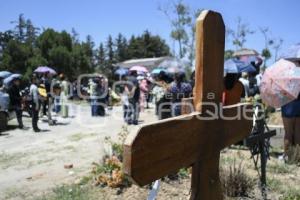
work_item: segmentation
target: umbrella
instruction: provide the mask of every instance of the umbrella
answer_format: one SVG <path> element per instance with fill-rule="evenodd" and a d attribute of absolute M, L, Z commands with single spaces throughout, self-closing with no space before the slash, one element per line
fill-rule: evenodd
<path fill-rule="evenodd" d="M 300 60 L 300 43 L 293 45 L 288 48 L 282 55 L 281 57 L 288 60 Z"/>
<path fill-rule="evenodd" d="M 298 97 L 300 90 L 300 68 L 293 62 L 287 60 L 281 59 L 268 68 L 266 70 L 262 78 L 262 81 L 260 87 L 261 97 L 264 101 L 266 103 L 271 106 L 278 108 L 292 101 Z"/>
<path fill-rule="evenodd" d="M 165 68 L 163 69 L 172 68 L 182 68 L 186 67 L 186 64 L 182 61 L 179 59 L 174 58 L 170 58 L 168 59 L 167 59 L 162 62 L 158 65 L 160 69 L 161 68 Z"/>
<path fill-rule="evenodd" d="M 41 66 L 37 68 L 34 72 L 39 73 L 45 73 L 56 74 L 56 71 L 49 67 L 45 66 Z"/>
<path fill-rule="evenodd" d="M 1 71 L 0 74 L 0 78 L 4 79 L 10 76 L 11 74 L 12 76 L 12 73 L 8 71 Z"/>
<path fill-rule="evenodd" d="M 253 49 L 249 49 L 243 48 L 245 49 L 241 49 L 234 52 L 233 56 L 235 57 L 246 56 L 244 55 L 248 56 L 252 55 L 256 56 L 259 55 L 257 51 Z"/>
<path fill-rule="evenodd" d="M 156 68 L 152 70 L 151 74 L 158 74 L 162 71 L 166 72 L 166 70 L 162 68 Z"/>
<path fill-rule="evenodd" d="M 252 55 L 248 56 L 244 55 L 245 56 L 241 56 L 239 59 L 239 60 L 244 62 L 248 64 L 253 64 L 253 63 L 258 66 L 260 66 L 262 64 L 263 60 L 260 56 L 256 56 Z"/>
<path fill-rule="evenodd" d="M 130 71 L 137 71 L 139 73 L 148 73 L 148 70 L 143 66 L 134 66 L 130 68 Z"/>
<path fill-rule="evenodd" d="M 128 74 L 128 69 L 122 68 L 120 68 L 116 70 L 115 73 L 115 74 L 119 76 L 123 76 L 127 74 Z"/>
<path fill-rule="evenodd" d="M 160 68 L 165 69 L 167 72 L 172 74 L 178 72 L 183 72 L 185 71 L 185 67 L 187 66 L 182 60 L 174 58 L 170 58 L 170 59 L 165 60 L 158 65 L 159 67 Z"/>
<path fill-rule="evenodd" d="M 181 73 L 185 73 L 185 69 L 180 67 L 181 68 L 173 67 L 169 67 L 168 69 L 167 67 L 167 72 L 170 74 Z"/>
<path fill-rule="evenodd" d="M 22 77 L 21 76 L 21 74 L 12 74 L 12 75 L 4 79 L 3 84 L 4 82 L 4 85 L 8 86 L 14 79 Z"/>
<path fill-rule="evenodd" d="M 251 72 L 256 72 L 256 70 L 252 64 L 248 64 L 242 61 L 235 59 L 229 59 L 225 61 L 224 66 L 224 72 L 227 73 L 234 73 Z"/>

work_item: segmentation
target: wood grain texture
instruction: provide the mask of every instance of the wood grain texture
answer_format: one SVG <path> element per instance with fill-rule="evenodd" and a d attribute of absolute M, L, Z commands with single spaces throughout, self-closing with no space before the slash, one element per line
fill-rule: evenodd
<path fill-rule="evenodd" d="M 203 102 L 210 102 L 219 103 L 221 100 L 223 90 L 224 56 L 225 34 L 225 27 L 221 14 L 211 11 L 203 11 L 197 20 L 196 25 L 196 50 L 195 54 L 196 58 L 195 83 L 195 89 L 194 102 L 196 111 L 201 112 L 203 107 Z"/>
<path fill-rule="evenodd" d="M 243 119 L 239 120 L 229 121 L 219 119 L 215 120 L 205 120 L 204 118 L 208 116 L 207 114 L 193 113 L 192 114 L 165 120 L 142 126 L 140 130 L 126 139 L 124 146 L 124 170 L 138 185 L 142 186 L 151 183 L 151 182 L 176 171 L 181 168 L 190 166 L 198 160 L 208 160 L 223 148 L 244 138 L 250 133 L 251 129 L 252 121 Z M 225 116 L 235 116 L 241 109 L 250 108 L 251 106 L 243 103 L 242 105 L 232 106 L 228 108 L 224 108 L 223 112 Z"/>

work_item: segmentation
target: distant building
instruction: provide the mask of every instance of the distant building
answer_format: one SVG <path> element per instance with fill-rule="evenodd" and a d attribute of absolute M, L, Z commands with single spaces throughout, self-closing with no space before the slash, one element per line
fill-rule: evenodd
<path fill-rule="evenodd" d="M 171 58 L 172 57 L 159 57 L 155 58 L 147 58 L 135 59 L 127 60 L 123 62 L 117 63 L 116 66 L 118 66 L 126 68 L 130 68 L 134 66 L 142 66 L 146 67 L 149 71 L 153 71 L 151 70 L 155 68 L 162 62 Z"/>

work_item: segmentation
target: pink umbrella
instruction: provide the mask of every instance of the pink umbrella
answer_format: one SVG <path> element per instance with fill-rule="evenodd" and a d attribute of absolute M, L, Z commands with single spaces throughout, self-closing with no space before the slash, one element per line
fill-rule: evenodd
<path fill-rule="evenodd" d="M 137 71 L 138 73 L 142 73 L 140 72 L 144 73 L 148 73 L 147 67 L 146 69 L 144 66 L 134 66 L 130 68 L 130 71 Z"/>
<path fill-rule="evenodd" d="M 298 97 L 300 90 L 300 67 L 296 63 L 282 59 L 281 59 L 268 68 L 267 69 L 264 74 L 262 80 L 260 87 L 261 97 L 265 103 L 271 106 L 278 108 L 292 101 Z"/>

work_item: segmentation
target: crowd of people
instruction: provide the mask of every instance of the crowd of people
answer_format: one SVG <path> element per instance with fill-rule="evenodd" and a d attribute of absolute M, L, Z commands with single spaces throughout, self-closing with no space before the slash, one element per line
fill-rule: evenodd
<path fill-rule="evenodd" d="M 30 85 L 27 92 L 24 92 L 24 87 L 21 82 L 21 77 L 17 77 L 12 80 L 9 86 L 5 88 L 10 97 L 11 109 L 15 112 L 18 123 L 20 129 L 24 129 L 22 118 L 23 110 L 28 111 L 32 119 L 32 127 L 35 132 L 39 132 L 38 121 L 40 116 L 42 115 L 48 118 L 49 125 L 55 124 L 51 114 L 53 112 L 64 117 L 68 117 L 68 98 L 76 97 L 85 99 L 91 104 L 91 117 L 105 117 L 107 108 L 112 108 L 113 103 L 121 103 L 123 108 L 123 114 L 124 122 L 130 125 L 138 125 L 140 113 L 149 107 L 151 101 L 155 107 L 155 113 L 159 120 L 182 115 L 182 99 L 193 97 L 193 90 L 195 82 L 195 71 L 188 80 L 184 71 L 180 71 L 170 74 L 163 70 L 160 73 L 151 75 L 133 70 L 119 78 L 115 87 L 114 85 L 112 90 L 111 81 L 103 76 L 97 75 L 79 83 L 76 81 L 70 83 L 63 74 L 58 75 L 49 73 L 33 74 L 30 80 Z M 253 64 L 256 70 L 255 72 L 231 73 L 226 73 L 223 80 L 224 88 L 221 101 L 224 106 L 236 104 L 242 101 L 250 101 L 259 97 L 260 91 L 259 89 L 262 77 L 260 70 L 260 65 Z M 297 99 L 281 108 L 284 126 L 286 132 L 284 146 L 286 152 L 290 144 L 300 144 L 300 137 L 298 133 L 300 129 L 299 123 L 300 111 L 300 95 Z"/>
<path fill-rule="evenodd" d="M 56 121 L 52 119 L 51 112 L 60 113 L 62 117 L 68 117 L 68 108 L 67 101 L 69 93 L 69 86 L 67 81 L 64 75 L 60 73 L 59 77 L 58 77 L 49 73 L 45 73 L 43 74 L 33 74 L 30 79 L 30 83 L 28 84 L 22 83 L 22 77 L 18 76 L 14 77 L 9 83 L 8 85 L 4 85 L 1 80 L 1 92 L 8 92 L 10 103 L 9 110 L 15 112 L 18 123 L 18 127 L 21 129 L 25 129 L 29 128 L 24 126 L 22 118 L 23 116 L 23 112 L 28 112 L 28 113 L 32 119 L 32 127 L 35 132 L 40 132 L 38 125 L 39 116 L 44 116 L 48 118 L 49 125 L 54 125 Z"/>

